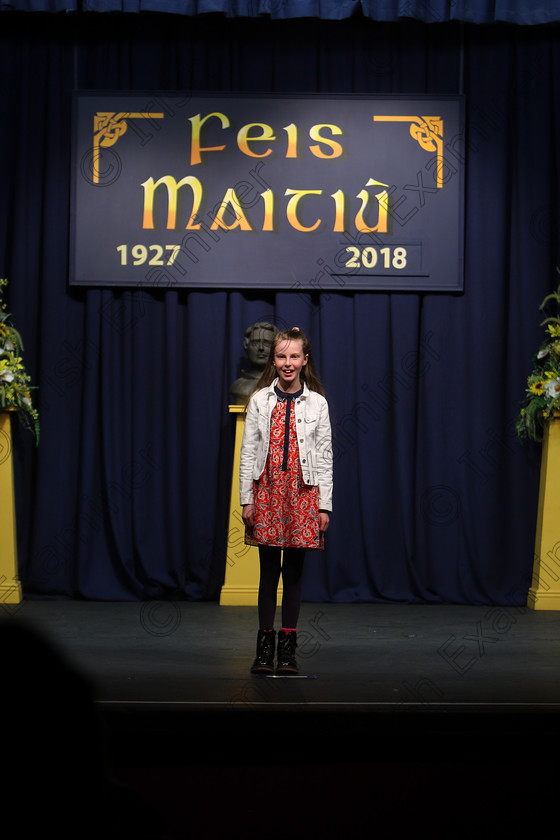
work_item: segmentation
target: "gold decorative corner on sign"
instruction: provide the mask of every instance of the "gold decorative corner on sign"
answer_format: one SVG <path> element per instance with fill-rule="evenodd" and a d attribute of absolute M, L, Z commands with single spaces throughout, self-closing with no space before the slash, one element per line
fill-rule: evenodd
<path fill-rule="evenodd" d="M 128 126 L 127 119 L 163 119 L 164 113 L 120 112 L 98 112 L 93 119 L 93 147 L 94 151 L 93 164 L 93 183 L 99 183 L 99 147 L 106 148 L 113 146 L 122 135 L 127 131 Z"/>
<path fill-rule="evenodd" d="M 442 166 L 443 164 L 443 135 L 444 127 L 442 118 L 438 116 L 382 116 L 374 115 L 373 122 L 407 122 L 411 124 L 409 130 L 412 138 L 415 139 L 424 150 L 437 153 L 437 167 L 436 182 L 438 189 L 443 186 Z"/>

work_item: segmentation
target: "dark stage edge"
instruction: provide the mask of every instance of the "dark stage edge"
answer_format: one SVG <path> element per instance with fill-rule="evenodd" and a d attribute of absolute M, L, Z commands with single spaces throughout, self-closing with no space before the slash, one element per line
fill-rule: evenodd
<path fill-rule="evenodd" d="M 255 650 L 256 608 L 221 606 L 215 603 L 161 601 L 116 603 L 55 600 L 26 600 L 16 607 L 3 607 L 9 620 L 27 623 L 56 646 L 94 686 L 98 710 L 113 736 L 134 743 L 138 732 L 158 735 L 159 749 L 173 752 L 184 737 L 192 744 L 193 726 L 222 739 L 250 744 L 253 737 L 273 730 L 279 720 L 286 721 L 323 749 L 325 730 L 331 744 L 338 740 L 348 755 L 368 735 L 391 745 L 396 737 L 438 738 L 443 746 L 447 736 L 509 738 L 513 733 L 560 739 L 560 614 L 513 606 L 455 606 L 304 603 L 299 624 L 299 660 L 301 672 L 315 679 L 269 679 L 250 676 L 249 671 Z"/>
<path fill-rule="evenodd" d="M 93 687 L 109 784 L 117 806 L 100 810 L 94 793 L 91 813 L 99 814 L 105 840 L 216 840 L 240 836 L 247 840 L 294 840 L 384 837 L 459 840 L 508 838 L 557 837 L 557 824 L 547 830 L 541 815 L 557 786 L 560 730 L 560 614 L 514 607 L 303 604 L 300 625 L 300 665 L 316 679 L 274 680 L 250 677 L 256 637 L 256 609 L 195 602 L 116 603 L 32 600 L 2 610 L 6 620 L 32 626 Z M 16 778 L 38 764 L 52 775 L 51 753 L 64 761 L 59 733 L 78 736 L 69 701 L 31 660 L 16 670 L 31 689 L 14 730 L 16 746 L 4 754 L 22 765 Z M 68 784 L 59 766 L 52 780 L 54 792 L 45 807 L 50 814 L 63 813 L 68 801 L 57 802 Z M 81 815 L 63 838 L 88 837 Z M 37 835 L 45 818 L 39 808 Z M 53 729 L 53 741 L 39 733 Z"/>

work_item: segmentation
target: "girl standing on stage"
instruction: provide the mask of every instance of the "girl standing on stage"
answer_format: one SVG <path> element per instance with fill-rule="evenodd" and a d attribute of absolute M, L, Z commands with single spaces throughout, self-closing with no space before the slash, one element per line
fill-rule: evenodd
<path fill-rule="evenodd" d="M 245 543 L 259 547 L 260 577 L 258 603 L 259 626 L 256 657 L 250 672 L 265 674 L 274 672 L 275 636 L 274 623 L 280 574 L 283 582 L 282 624 L 278 637 L 276 674 L 296 675 L 297 622 L 299 617 L 304 558 L 307 549 L 322 549 L 332 507 L 332 444 L 328 406 L 322 385 L 314 365 L 309 342 L 301 330 L 295 327 L 276 334 L 266 366 L 248 405 L 240 458 L 240 498 L 243 520 L 246 526 Z"/>

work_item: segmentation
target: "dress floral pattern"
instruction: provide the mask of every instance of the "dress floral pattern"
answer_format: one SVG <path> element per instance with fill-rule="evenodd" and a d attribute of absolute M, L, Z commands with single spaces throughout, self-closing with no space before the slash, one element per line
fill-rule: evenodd
<path fill-rule="evenodd" d="M 254 502 L 256 510 L 254 527 L 246 529 L 245 542 L 250 545 L 262 544 L 283 547 L 308 548 L 323 548 L 323 533 L 319 531 L 318 487 L 305 485 L 302 478 L 296 430 L 294 404 L 291 400 L 286 470 L 282 469 L 284 454 L 286 401 L 279 399 L 272 412 L 269 450 L 265 469 L 259 481 L 254 481 Z"/>

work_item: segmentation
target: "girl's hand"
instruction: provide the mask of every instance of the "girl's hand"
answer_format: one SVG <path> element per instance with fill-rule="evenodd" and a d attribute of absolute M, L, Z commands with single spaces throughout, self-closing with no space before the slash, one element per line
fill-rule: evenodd
<path fill-rule="evenodd" d="M 319 530 L 324 533 L 327 529 L 329 525 L 330 520 L 328 512 L 323 511 L 319 511 Z"/>
<path fill-rule="evenodd" d="M 243 506 L 242 511 L 242 518 L 244 523 L 246 527 L 253 527 L 255 523 L 255 504 L 248 504 Z"/>

